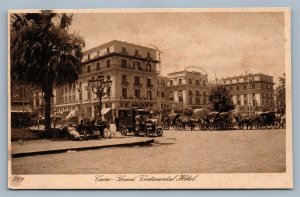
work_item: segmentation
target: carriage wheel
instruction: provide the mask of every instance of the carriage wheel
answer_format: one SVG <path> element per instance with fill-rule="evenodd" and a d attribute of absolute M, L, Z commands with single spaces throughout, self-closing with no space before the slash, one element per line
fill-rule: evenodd
<path fill-rule="evenodd" d="M 280 123 L 277 121 L 276 120 L 273 124 L 273 126 L 275 129 L 279 129 L 280 127 Z"/>
<path fill-rule="evenodd" d="M 169 124 L 165 123 L 163 125 L 163 129 L 165 130 L 169 130 L 170 128 Z"/>
<path fill-rule="evenodd" d="M 272 129 L 273 128 L 273 124 L 271 123 L 269 123 L 266 125 L 268 129 Z"/>
<path fill-rule="evenodd" d="M 260 125 L 260 129 L 266 130 L 265 129 L 267 128 L 267 124 L 265 123 L 261 123 Z"/>
<path fill-rule="evenodd" d="M 211 123 L 209 123 L 208 127 L 207 125 L 208 130 L 212 131 L 215 130 L 215 124 Z"/>
<path fill-rule="evenodd" d="M 225 130 L 226 127 L 226 123 L 223 121 L 219 121 L 217 122 L 215 128 L 216 126 L 216 130 Z"/>
<path fill-rule="evenodd" d="M 176 123 L 175 127 L 177 130 L 181 130 L 182 128 L 182 127 L 181 123 Z"/>
<path fill-rule="evenodd" d="M 120 129 L 120 133 L 124 136 L 128 135 L 127 134 L 127 129 L 126 128 L 122 126 Z"/>

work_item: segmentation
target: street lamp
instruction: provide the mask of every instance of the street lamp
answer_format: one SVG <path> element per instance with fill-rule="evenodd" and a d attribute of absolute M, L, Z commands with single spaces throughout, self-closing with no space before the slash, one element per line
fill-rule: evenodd
<path fill-rule="evenodd" d="M 108 78 L 107 76 L 106 80 L 103 74 L 104 73 L 100 73 L 100 74 L 95 80 L 93 77 L 89 80 L 88 81 L 88 86 L 90 86 L 93 93 L 96 94 L 99 99 L 99 117 L 101 118 L 102 101 L 102 97 L 107 94 L 108 94 L 112 84 L 112 81 L 109 76 Z"/>
<path fill-rule="evenodd" d="M 248 106 L 248 114 L 250 118 L 251 113 L 252 97 L 252 90 L 250 80 L 250 75 L 252 75 L 252 72 L 250 70 L 246 70 L 245 72 L 247 77 L 248 75 L 248 94 L 247 99 L 248 97 L 248 104 L 247 102 Z"/>

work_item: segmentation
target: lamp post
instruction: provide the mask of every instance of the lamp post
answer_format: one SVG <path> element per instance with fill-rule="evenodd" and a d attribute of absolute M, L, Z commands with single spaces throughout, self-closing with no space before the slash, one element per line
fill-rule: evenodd
<path fill-rule="evenodd" d="M 92 92 L 97 95 L 97 96 L 99 99 L 99 118 L 101 118 L 102 101 L 102 97 L 107 94 L 108 94 L 112 84 L 112 80 L 108 77 L 107 76 L 106 80 L 103 74 L 104 73 L 100 73 L 100 74 L 95 80 L 93 77 L 89 80 L 88 81 L 88 86 L 91 87 Z"/>
<path fill-rule="evenodd" d="M 251 99 L 252 93 L 251 93 L 252 91 L 250 79 L 250 75 L 252 75 L 252 72 L 250 70 L 246 70 L 245 72 L 247 77 L 248 75 L 248 92 L 247 96 L 248 95 L 247 97 L 248 101 L 247 106 L 248 104 L 248 114 L 250 118 L 251 113 L 251 109 L 252 97 Z"/>

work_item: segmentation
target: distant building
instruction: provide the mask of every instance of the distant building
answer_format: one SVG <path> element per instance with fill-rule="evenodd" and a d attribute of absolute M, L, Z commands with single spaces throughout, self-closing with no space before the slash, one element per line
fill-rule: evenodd
<path fill-rule="evenodd" d="M 248 75 L 243 75 L 231 77 L 223 78 L 219 79 L 219 84 L 223 86 L 230 91 L 230 95 L 237 111 L 246 114 L 250 112 L 252 114 L 258 111 L 270 110 L 274 110 L 274 88 L 273 77 L 268 75 L 262 74 L 252 74 Z"/>
<path fill-rule="evenodd" d="M 11 83 L 11 89 L 10 87 L 11 98 L 10 103 L 11 101 L 11 121 L 12 127 L 17 128 L 25 127 L 29 122 L 29 115 L 32 111 L 32 88 L 31 86 L 27 86 L 20 84 L 12 82 Z"/>
<path fill-rule="evenodd" d="M 169 73 L 166 77 L 159 77 L 159 85 L 158 87 L 162 89 L 160 94 L 161 98 L 161 109 L 166 111 L 171 109 L 175 112 L 180 112 L 187 108 L 203 108 L 207 107 L 208 101 L 208 75 L 198 71 L 190 71 L 186 69 L 178 72 Z"/>

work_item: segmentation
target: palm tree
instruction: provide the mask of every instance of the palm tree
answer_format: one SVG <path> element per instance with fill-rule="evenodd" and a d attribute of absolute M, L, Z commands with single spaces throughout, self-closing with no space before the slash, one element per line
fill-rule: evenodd
<path fill-rule="evenodd" d="M 229 95 L 229 91 L 224 87 L 220 85 L 217 85 L 217 86 L 211 89 L 209 96 L 209 100 L 213 105 L 213 109 L 216 111 L 223 112 L 227 112 L 234 109 L 234 106 Z"/>
<path fill-rule="evenodd" d="M 84 41 L 78 34 L 69 34 L 68 29 L 72 21 L 72 15 L 54 13 L 50 11 L 42 11 L 39 13 L 12 14 L 10 24 L 10 49 L 11 71 L 11 79 L 17 82 L 30 85 L 41 89 L 44 95 L 45 107 L 45 130 L 51 130 L 51 120 L 50 116 L 51 112 L 51 99 L 53 96 L 53 88 L 72 83 L 77 80 L 82 71 L 82 66 L 81 62 L 83 54 L 81 49 L 85 46 Z"/>

